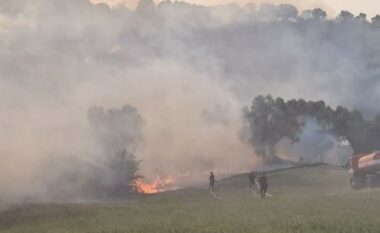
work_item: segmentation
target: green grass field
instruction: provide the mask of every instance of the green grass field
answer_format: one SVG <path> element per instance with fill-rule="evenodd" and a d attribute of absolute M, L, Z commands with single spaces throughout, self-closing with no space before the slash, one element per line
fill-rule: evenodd
<path fill-rule="evenodd" d="M 136 198 L 120 203 L 86 204 L 39 204 L 16 206 L 0 213 L 0 232 L 50 233 L 83 232 L 91 233 L 110 232 L 147 233 L 202 232 L 242 232 L 269 233 L 286 232 L 290 233 L 325 232 L 349 232 L 353 233 L 380 232 L 380 191 L 373 190 L 352 191 L 348 185 L 348 176 L 345 170 L 326 166 L 296 169 L 268 174 L 272 198 L 262 199 L 257 198 L 250 193 L 246 176 L 234 177 L 217 183 L 216 190 L 224 199 L 219 200 L 211 196 L 206 189 L 187 189 Z"/>

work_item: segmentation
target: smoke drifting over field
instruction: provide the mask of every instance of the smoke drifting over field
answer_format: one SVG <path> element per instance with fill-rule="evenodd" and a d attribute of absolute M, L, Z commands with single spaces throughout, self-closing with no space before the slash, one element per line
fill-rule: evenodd
<path fill-rule="evenodd" d="M 285 98 L 321 99 L 334 106 L 339 104 L 358 109 L 370 117 L 379 111 L 380 92 L 379 77 L 380 48 L 378 44 L 380 37 L 379 16 L 370 23 L 364 17 L 354 18 L 346 13 L 333 20 L 326 20 L 320 11 L 299 12 L 292 5 L 271 5 L 239 7 L 235 5 L 211 7 L 196 6 L 181 2 L 153 4 L 147 0 L 143 0 L 135 12 L 124 9 L 110 9 L 104 4 L 94 5 L 86 0 L 1 0 L 0 5 L 0 173 L 1 200 L 12 200 L 48 193 L 40 179 L 41 175 L 54 176 L 44 170 L 47 160 L 69 161 L 61 166 L 72 167 L 76 160 L 95 163 L 110 149 L 103 130 L 95 131 L 88 111 L 93 106 L 119 110 L 126 104 L 141 118 L 141 126 L 133 125 L 133 130 L 138 133 L 132 144 L 120 145 L 134 148 L 138 159 L 143 160 L 140 172 L 148 177 L 201 173 L 212 169 L 231 174 L 239 169 L 252 167 L 256 160 L 254 150 L 239 140 L 238 132 L 241 128 L 241 111 L 256 95 L 268 93 Z M 124 138 L 114 134 L 112 143 Z M 107 123 L 106 130 L 114 128 L 113 123 Z"/>

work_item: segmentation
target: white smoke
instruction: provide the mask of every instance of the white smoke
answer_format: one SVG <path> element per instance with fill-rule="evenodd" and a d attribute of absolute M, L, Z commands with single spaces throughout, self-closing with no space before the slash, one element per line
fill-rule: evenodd
<path fill-rule="evenodd" d="M 34 175 L 46 157 L 75 157 L 80 160 L 87 155 L 99 155 L 99 146 L 90 128 L 86 113 L 91 106 L 102 106 L 107 109 L 119 108 L 127 104 L 136 107 L 145 122 L 142 132 L 144 138 L 136 150 L 137 157 L 143 160 L 141 172 L 148 177 L 195 173 L 216 169 L 225 173 L 234 173 L 254 166 L 256 159 L 252 148 L 241 143 L 237 135 L 241 127 L 240 116 L 241 108 L 249 103 L 255 95 L 268 93 L 286 98 L 300 97 L 313 100 L 322 99 L 333 105 L 342 104 L 362 110 L 369 114 L 379 111 L 378 103 L 380 96 L 378 63 L 380 54 L 377 44 L 380 33 L 375 24 L 353 20 L 345 22 L 306 20 L 298 17 L 294 7 L 288 5 L 257 7 L 232 5 L 211 7 L 197 6 L 181 2 L 165 2 L 156 6 L 146 1 L 135 12 L 122 8 L 112 9 L 103 4 L 95 5 L 86 0 L 1 0 L 0 7 L 0 169 L 1 199 L 19 199 L 29 194 L 40 193 Z M 229 106 L 222 112 L 223 118 L 211 117 L 216 106 Z"/>
<path fill-rule="evenodd" d="M 300 136 L 300 142 L 292 144 L 289 139 L 283 139 L 278 143 L 277 148 L 279 156 L 285 159 L 306 164 L 315 163 L 326 163 L 341 166 L 345 165 L 348 159 L 353 152 L 348 143 L 339 141 L 333 136 L 328 134 L 314 119 L 308 119 Z"/>

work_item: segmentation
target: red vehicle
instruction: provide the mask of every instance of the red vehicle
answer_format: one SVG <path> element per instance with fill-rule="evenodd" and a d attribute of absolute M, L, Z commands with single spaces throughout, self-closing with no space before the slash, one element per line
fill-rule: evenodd
<path fill-rule="evenodd" d="M 368 187 L 372 188 L 375 187 L 380 186 L 380 150 L 372 153 L 366 154 L 362 154 L 356 155 L 351 157 L 349 161 L 350 166 L 349 173 L 351 175 L 350 184 L 353 189 L 358 189 Z"/>

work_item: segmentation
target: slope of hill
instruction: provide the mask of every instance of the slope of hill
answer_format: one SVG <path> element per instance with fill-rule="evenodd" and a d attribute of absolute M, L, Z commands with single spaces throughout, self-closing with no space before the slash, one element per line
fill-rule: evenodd
<path fill-rule="evenodd" d="M 320 166 L 282 171 L 269 174 L 271 198 L 260 199 L 249 193 L 247 175 L 238 176 L 218 182 L 216 186 L 216 192 L 221 195 L 223 199 L 216 199 L 208 192 L 207 188 L 191 188 L 154 195 L 138 197 L 122 203 L 82 204 L 40 204 L 17 206 L 7 211 L 0 213 L 0 232 L 50 232 L 86 232 L 90 233 L 109 232 L 147 233 L 172 232 L 243 232 L 271 233 L 282 232 L 293 233 L 300 232 L 304 233 L 311 232 L 379 232 L 380 226 L 380 192 L 376 190 L 352 191 L 348 184 L 348 176 L 346 170 L 327 166 Z"/>

